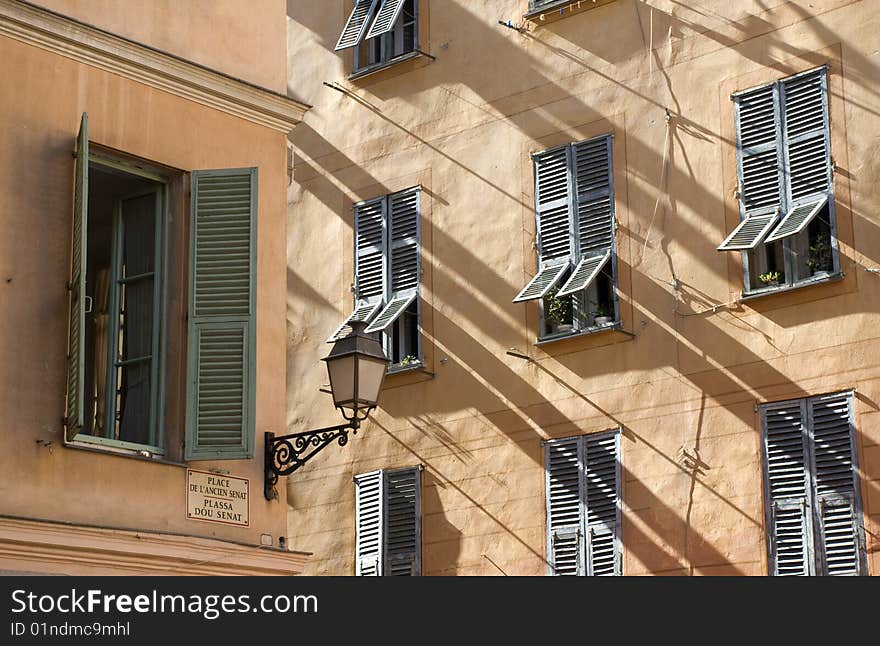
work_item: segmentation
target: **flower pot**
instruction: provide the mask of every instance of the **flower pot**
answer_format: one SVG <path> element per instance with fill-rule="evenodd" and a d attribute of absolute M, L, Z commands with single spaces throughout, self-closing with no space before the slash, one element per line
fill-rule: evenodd
<path fill-rule="evenodd" d="M 596 326 L 601 326 L 610 324 L 612 321 L 612 317 L 608 316 L 597 316 L 593 319 Z"/>
<path fill-rule="evenodd" d="M 550 326 L 551 334 L 555 334 L 570 333 L 573 331 L 573 324 L 569 323 L 551 323 Z"/>
<path fill-rule="evenodd" d="M 770 280 L 772 281 L 767 281 L 763 283 L 765 287 L 775 287 L 779 285 L 779 281 L 777 280 Z"/>

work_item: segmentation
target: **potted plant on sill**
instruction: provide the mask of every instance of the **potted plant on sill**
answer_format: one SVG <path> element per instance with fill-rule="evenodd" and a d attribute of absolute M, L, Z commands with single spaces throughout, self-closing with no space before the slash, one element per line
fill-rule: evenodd
<path fill-rule="evenodd" d="M 830 237 L 828 233 L 822 232 L 816 236 L 814 241 L 809 247 L 809 252 L 807 261 L 807 265 L 811 272 L 812 276 L 828 274 L 832 266 L 832 250 L 830 242 Z"/>
<path fill-rule="evenodd" d="M 568 333 L 573 330 L 572 317 L 572 301 L 571 297 L 557 297 L 558 288 L 554 288 L 548 292 L 544 299 L 544 318 L 551 334 Z"/>
<path fill-rule="evenodd" d="M 403 368 L 408 367 L 412 367 L 420 363 L 419 359 L 414 355 L 407 355 L 402 358 L 398 364 L 399 367 Z"/>
<path fill-rule="evenodd" d="M 613 320 L 613 310 L 610 310 L 600 303 L 597 303 L 593 314 L 594 318 L 594 325 L 601 326 L 610 324 Z"/>
<path fill-rule="evenodd" d="M 781 275 L 779 271 L 770 271 L 760 274 L 758 277 L 763 284 L 768 287 L 778 286 Z"/>

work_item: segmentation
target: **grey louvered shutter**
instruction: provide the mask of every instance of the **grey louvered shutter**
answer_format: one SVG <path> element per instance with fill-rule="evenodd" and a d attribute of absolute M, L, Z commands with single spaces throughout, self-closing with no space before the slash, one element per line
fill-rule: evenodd
<path fill-rule="evenodd" d="M 355 4 L 337 43 L 334 51 L 337 51 L 355 46 L 359 44 L 363 38 L 368 26 L 369 19 L 373 14 L 379 0 L 355 0 Z"/>
<path fill-rule="evenodd" d="M 571 227 L 572 195 L 570 164 L 570 146 L 565 146 L 534 155 L 536 221 L 537 229 L 537 247 L 539 258 L 538 272 L 527 284 L 515 298 L 513 302 L 521 302 L 543 298 L 559 281 L 572 256 L 573 238 Z"/>
<path fill-rule="evenodd" d="M 257 168 L 196 171 L 192 173 L 189 324 L 186 456 L 188 460 L 215 459 L 244 459 L 253 456 L 255 391 L 256 239 L 257 216 Z"/>
<path fill-rule="evenodd" d="M 88 114 L 83 112 L 76 144 L 76 149 L 72 231 L 71 267 L 69 311 L 69 331 L 67 365 L 66 440 L 71 441 L 84 425 L 85 320 L 87 239 L 88 223 L 88 169 L 89 159 Z"/>
<path fill-rule="evenodd" d="M 856 463 L 851 392 L 811 398 L 808 402 L 813 442 L 813 465 L 817 523 L 816 544 L 823 575 L 858 575 L 866 573 L 866 561 L 859 495 L 858 473 Z"/>
<path fill-rule="evenodd" d="M 812 530 L 810 494 L 810 481 L 807 467 L 809 454 L 805 404 L 802 399 L 765 405 L 761 413 L 764 442 L 765 489 L 767 498 L 768 542 L 771 573 L 775 575 L 809 575 L 814 573 L 814 562 L 811 545 Z"/>
<path fill-rule="evenodd" d="M 564 439 L 548 441 L 545 445 L 545 470 L 547 521 L 547 553 L 550 575 L 582 575 L 586 573 L 584 542 L 584 494 L 583 445 L 578 436 Z"/>
<path fill-rule="evenodd" d="M 417 576 L 421 574 L 421 501 L 420 494 L 421 468 L 415 467 L 384 472 L 384 556 L 384 576 Z"/>
<path fill-rule="evenodd" d="M 356 498 L 356 540 L 355 571 L 357 576 L 383 576 L 382 562 L 384 521 L 384 478 L 381 470 L 355 476 Z"/>
<path fill-rule="evenodd" d="M 376 14 L 376 16 L 366 36 L 367 39 L 387 33 L 393 29 L 406 1 L 404 0 L 383 0 Z"/>
<path fill-rule="evenodd" d="M 586 475 L 585 482 L 586 531 L 587 573 L 592 576 L 613 576 L 622 574 L 620 542 L 620 511 L 619 432 L 613 432 L 587 436 L 583 438 Z"/>
<path fill-rule="evenodd" d="M 762 241 L 777 220 L 782 198 L 782 152 L 780 144 L 781 130 L 780 123 L 779 92 L 775 83 L 735 96 L 736 135 L 741 222 L 718 248 L 723 251 L 752 249 Z"/>
<path fill-rule="evenodd" d="M 387 273 L 390 295 L 386 306 L 373 320 L 366 332 L 376 332 L 385 330 L 398 318 L 417 297 L 420 278 L 420 188 L 417 187 L 387 196 L 387 238 Z"/>

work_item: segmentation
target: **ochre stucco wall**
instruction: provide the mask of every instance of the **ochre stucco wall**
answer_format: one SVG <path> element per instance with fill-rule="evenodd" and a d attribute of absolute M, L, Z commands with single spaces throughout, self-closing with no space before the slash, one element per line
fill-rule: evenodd
<path fill-rule="evenodd" d="M 146 44 L 249 82 L 283 93 L 286 89 L 285 36 L 285 0 L 146 0 L 33 0 L 35 4 L 130 39 Z"/>
<path fill-rule="evenodd" d="M 4 92 L 0 98 L 4 142 L 0 149 L 0 215 L 5 233 L 0 239 L 0 406 L 5 424 L 0 439 L 0 514 L 107 527 L 141 529 L 219 538 L 259 545 L 261 532 L 272 534 L 274 545 L 285 534 L 284 501 L 267 503 L 263 496 L 263 432 L 284 429 L 285 384 L 285 174 L 286 150 L 284 134 L 22 43 L 0 36 L 0 53 L 7 84 L 22 91 Z M 206 471 L 216 467 L 250 480 L 250 528 L 238 528 L 186 519 L 186 468 L 63 447 L 62 421 L 65 397 L 68 300 L 74 144 L 82 112 L 88 112 L 91 141 L 180 170 L 259 167 L 257 267 L 256 443 L 252 460 L 189 463 L 191 467 Z M 53 442 L 48 449 L 37 441 Z"/>
<path fill-rule="evenodd" d="M 878 125 L 880 20 L 870 3 L 836 0 L 814 2 L 621 0 L 519 33 L 497 24 L 498 19 L 520 22 L 527 0 L 422 0 L 421 48 L 432 55 L 356 81 L 347 81 L 352 55 L 332 51 L 352 2 L 297 3 L 288 26 L 290 79 L 304 79 L 299 98 L 315 106 L 294 134 L 294 183 L 288 195 L 288 432 L 337 423 L 329 396 L 323 393 L 326 338 L 350 310 L 352 203 L 421 181 L 425 208 L 422 291 L 427 373 L 390 376 L 374 419 L 344 448 L 329 449 L 288 480 L 291 543 L 316 553 L 308 573 L 354 574 L 354 473 L 423 463 L 423 570 L 425 574 L 545 574 L 546 570 L 543 440 L 622 426 L 624 572 L 628 574 L 765 574 L 767 564 L 757 403 L 855 388 L 856 427 L 870 573 L 877 573 L 880 521 L 880 341 L 877 337 L 880 277 L 863 269 L 880 263 Z M 737 221 L 731 92 L 824 63 L 830 63 L 832 142 L 843 281 L 736 305 L 742 283 L 739 257 L 714 250 Z M 510 302 L 535 269 L 533 183 L 529 152 L 613 130 L 623 330 L 536 346 L 538 307 Z M 357 101 L 320 83 L 335 81 L 359 96 Z M 686 465 L 683 452 L 700 459 L 699 472 Z M 505 354 L 511 347 L 534 358 L 531 362 Z M 666 109 L 672 114 L 666 153 Z M 667 175 L 668 200 L 660 188 Z"/>

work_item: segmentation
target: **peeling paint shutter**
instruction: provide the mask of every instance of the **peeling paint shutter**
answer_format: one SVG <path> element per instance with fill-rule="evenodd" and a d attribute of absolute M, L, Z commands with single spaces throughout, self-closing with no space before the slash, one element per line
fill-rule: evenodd
<path fill-rule="evenodd" d="M 861 534 L 860 507 L 856 502 L 858 497 L 858 488 L 850 392 L 809 399 L 809 409 L 814 447 L 813 452 L 818 525 L 817 542 L 824 575 L 859 575 L 865 572 L 863 541 Z"/>
<path fill-rule="evenodd" d="M 776 575 L 807 575 L 813 573 L 813 560 L 811 554 L 810 484 L 807 470 L 808 450 L 808 435 L 805 427 L 806 413 L 803 401 L 798 400 L 768 405 L 762 408 L 762 424 L 764 432 L 765 470 L 768 501 L 768 525 L 771 572 Z"/>
<path fill-rule="evenodd" d="M 88 169 L 89 159 L 88 114 L 83 112 L 76 144 L 76 151 L 72 232 L 68 352 L 67 363 L 66 439 L 71 441 L 83 426 L 84 422 L 85 320 L 86 272 L 88 217 Z"/>
<path fill-rule="evenodd" d="M 421 469 L 417 467 L 384 472 L 384 497 L 385 495 L 384 516 L 385 529 L 384 533 L 385 551 L 384 574 L 388 576 L 417 576 L 421 574 L 421 510 L 420 491 Z"/>
<path fill-rule="evenodd" d="M 367 39 L 387 33 L 392 30 L 404 6 L 405 0 L 382 0 L 382 3 L 377 12 L 376 17 L 366 36 Z"/>
<path fill-rule="evenodd" d="M 379 0 L 356 0 L 355 4 L 337 43 L 334 51 L 337 51 L 358 45 L 361 41 L 367 29 L 368 23 L 370 18 L 373 14 Z"/>
<path fill-rule="evenodd" d="M 583 510 L 584 494 L 583 446 L 578 437 L 557 440 L 548 441 L 545 446 L 545 464 L 547 515 L 547 551 L 550 575 L 585 575 Z"/>
<path fill-rule="evenodd" d="M 585 496 L 587 531 L 587 574 L 594 576 L 612 576 L 621 574 L 619 494 L 619 432 L 584 436 L 583 440 L 586 469 Z"/>
<path fill-rule="evenodd" d="M 191 255 L 188 361 L 188 416 L 185 457 L 189 460 L 216 459 L 244 459 L 253 456 L 254 421 L 256 258 L 257 168 L 197 171 L 192 174 Z"/>
<path fill-rule="evenodd" d="M 357 576 L 382 576 L 383 523 L 384 487 L 384 479 L 381 470 L 355 476 L 356 496 L 356 544 L 355 567 Z"/>

